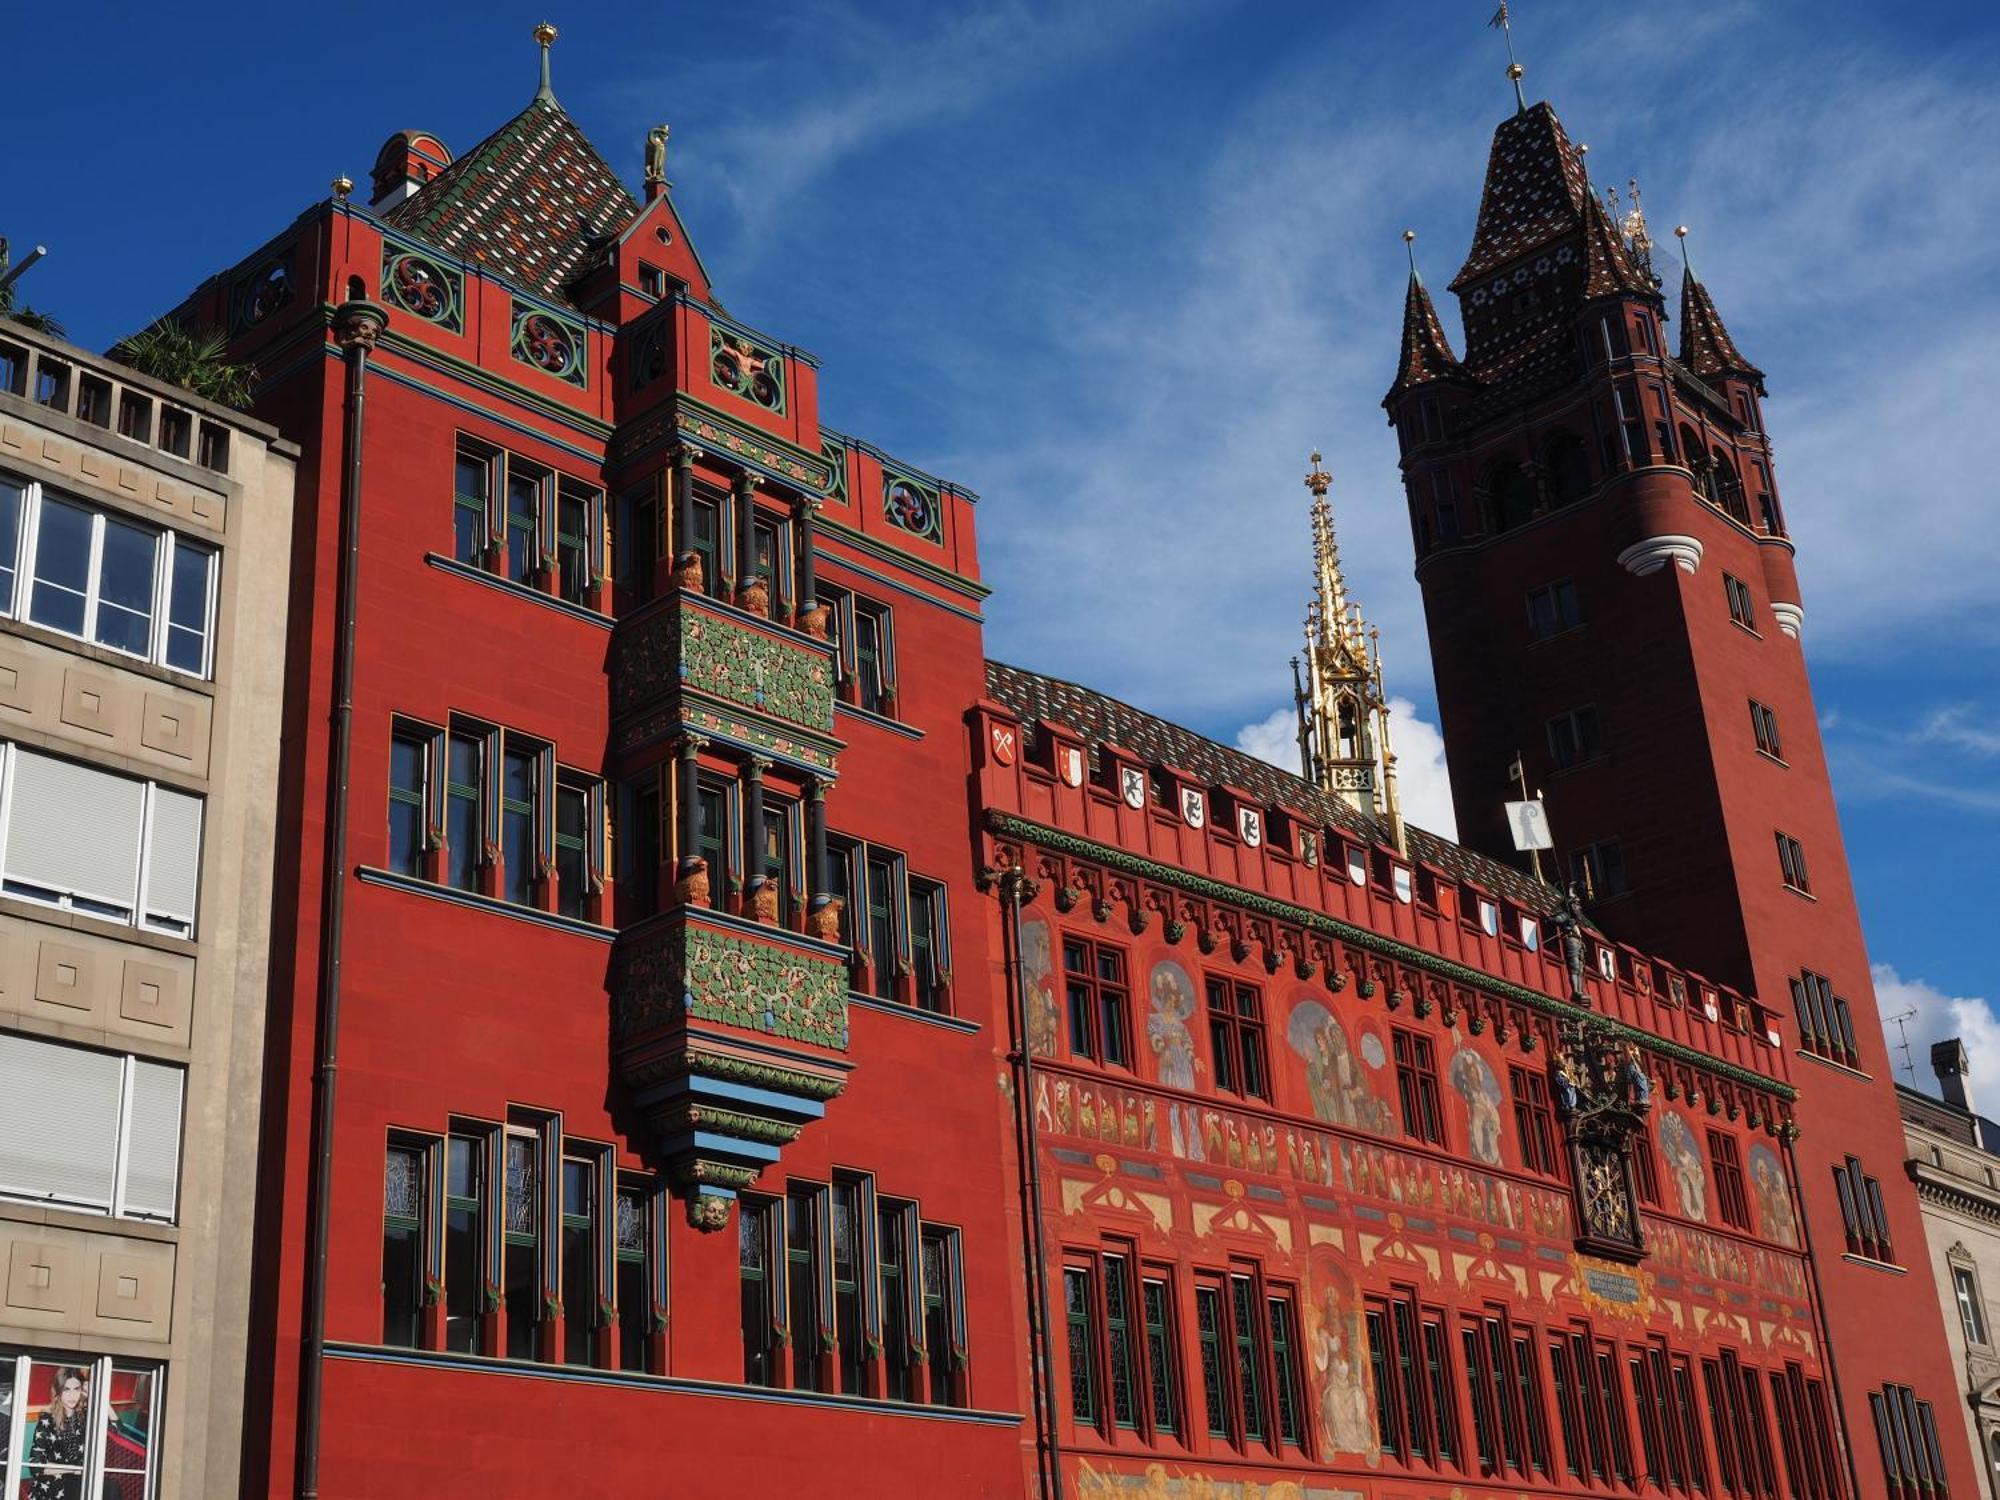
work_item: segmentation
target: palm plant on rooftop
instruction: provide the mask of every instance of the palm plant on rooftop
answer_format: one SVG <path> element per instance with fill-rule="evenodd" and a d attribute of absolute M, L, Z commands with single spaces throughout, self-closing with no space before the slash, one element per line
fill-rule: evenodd
<path fill-rule="evenodd" d="M 63 325 L 52 315 L 18 302 L 16 288 L 12 285 L 0 285 L 0 315 L 51 337 L 62 338 L 67 336 Z M 11 256 L 5 239 L 0 237 L 0 275 L 4 275 L 10 263 Z"/>
<path fill-rule="evenodd" d="M 228 359 L 227 336 L 221 329 L 192 327 L 165 317 L 149 327 L 121 340 L 110 351 L 110 357 L 144 374 L 180 386 L 201 398 L 241 410 L 249 408 L 258 375 L 253 365 Z"/>

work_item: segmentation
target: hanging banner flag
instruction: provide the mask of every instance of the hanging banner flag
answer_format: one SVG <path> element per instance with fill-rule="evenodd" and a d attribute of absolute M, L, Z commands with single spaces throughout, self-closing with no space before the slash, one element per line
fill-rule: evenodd
<path fill-rule="evenodd" d="M 1545 808 L 1540 800 L 1506 802 L 1505 808 L 1515 848 L 1520 851 L 1553 849 L 1553 842 Z"/>

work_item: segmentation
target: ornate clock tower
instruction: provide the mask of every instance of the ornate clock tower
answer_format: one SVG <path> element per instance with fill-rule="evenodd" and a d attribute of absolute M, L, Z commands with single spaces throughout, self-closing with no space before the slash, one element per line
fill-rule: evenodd
<path fill-rule="evenodd" d="M 1516 772 L 1544 788 L 1561 877 L 1582 889 L 1589 920 L 1616 937 L 1757 997 L 1778 1018 L 1801 1098 L 1791 1170 L 1806 1208 L 1828 1334 L 1843 1377 L 1843 1410 L 1863 1473 L 1874 1473 L 1874 1414 L 1908 1394 L 1948 1403 L 1954 1384 L 1930 1287 L 1895 1263 L 1924 1244 L 1914 1198 L 1900 1171 L 1897 1109 L 1802 648 L 1805 615 L 1762 408 L 1764 376 L 1742 353 L 1690 265 L 1680 275 L 1678 351 L 1669 347 L 1667 306 L 1635 194 L 1623 218 L 1591 188 L 1583 157 L 1548 103 L 1525 104 L 1495 129 L 1473 243 L 1451 285 L 1464 315 L 1464 357 L 1457 355 L 1413 261 L 1397 373 L 1384 403 L 1397 432 L 1461 837 L 1471 848 L 1517 862 L 1502 814 Z M 1964 1453 L 1953 1451 L 1952 1485 L 1974 1484 Z M 1709 1009 L 1716 992 L 1698 981 L 1685 1003 Z"/>

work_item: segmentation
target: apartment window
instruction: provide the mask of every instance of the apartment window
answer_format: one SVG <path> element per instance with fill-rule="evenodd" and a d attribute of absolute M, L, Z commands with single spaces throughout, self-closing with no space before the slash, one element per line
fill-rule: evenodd
<path fill-rule="evenodd" d="M 604 530 L 603 493 L 599 489 L 498 448 L 461 437 L 455 453 L 453 485 L 453 557 L 461 563 L 490 570 L 513 581 L 583 606 L 591 603 L 599 584 Z"/>
<path fill-rule="evenodd" d="M 1838 1061 L 1850 1067 L 1859 1065 L 1850 1008 L 1847 1001 L 1833 993 L 1830 980 L 1810 970 L 1802 970 L 1800 976 L 1790 981 L 1794 1011 L 1799 1023 L 1802 1049 L 1813 1055 Z"/>
<path fill-rule="evenodd" d="M 1412 1292 L 1400 1289 L 1391 1296 L 1367 1298 L 1364 1317 L 1375 1394 L 1377 1426 L 1384 1451 L 1403 1463 L 1423 1463 L 1435 1467 L 1457 1463 L 1456 1405 L 1447 1360 L 1445 1324 L 1441 1310 L 1420 1306 Z"/>
<path fill-rule="evenodd" d="M 561 1196 L 561 1281 L 564 1316 L 563 1362 L 572 1365 L 593 1364 L 598 1291 L 598 1220 L 597 1164 L 594 1159 L 565 1156 L 562 1165 Z"/>
<path fill-rule="evenodd" d="M 922 1317 L 930 1378 L 930 1405 L 949 1406 L 966 1404 L 961 1385 L 962 1376 L 956 1351 L 961 1346 L 964 1300 L 957 1230 L 923 1224 L 920 1235 Z"/>
<path fill-rule="evenodd" d="M 1917 1399 L 1911 1387 L 1888 1385 L 1868 1395 L 1883 1463 L 1889 1500 L 1917 1500 L 1921 1497 L 1948 1497 L 1947 1476 L 1937 1436 L 1932 1403 Z"/>
<path fill-rule="evenodd" d="M 42 485 L 0 473 L 0 612 L 159 665 L 200 677 L 209 676 L 217 555 L 214 548 L 45 490 Z"/>
<path fill-rule="evenodd" d="M 1527 613 L 1531 640 L 1543 640 L 1578 627 L 1581 619 L 1576 589 L 1572 581 L 1565 579 L 1531 590 L 1526 597 Z"/>
<path fill-rule="evenodd" d="M 868 938 L 874 994 L 880 998 L 893 998 L 903 951 L 901 937 L 904 897 L 901 860 L 891 855 L 870 848 L 865 857 Z"/>
<path fill-rule="evenodd" d="M 908 881 L 912 963 L 916 1005 L 924 1011 L 943 1012 L 946 1008 L 946 987 L 948 971 L 945 888 L 941 883 L 911 876 Z"/>
<path fill-rule="evenodd" d="M 1071 1051 L 1074 1056 L 1123 1067 L 1131 1067 L 1129 996 L 1125 954 L 1120 950 L 1081 937 L 1064 937 L 1063 956 Z"/>
<path fill-rule="evenodd" d="M 445 1240 L 443 1257 L 445 1278 L 444 1315 L 445 1347 L 450 1350 L 471 1353 L 485 1352 L 483 1290 L 488 1202 L 485 1164 L 490 1149 L 489 1134 L 454 1132 L 446 1138 L 443 1229 Z"/>
<path fill-rule="evenodd" d="M 780 1284 L 775 1273 L 777 1202 L 745 1195 L 738 1202 L 739 1277 L 742 1333 L 744 1352 L 744 1382 L 767 1387 L 779 1386 L 774 1312 Z"/>
<path fill-rule="evenodd" d="M 1445 1140 L 1434 1045 L 1430 1037 L 1401 1028 L 1392 1028 L 1392 1039 L 1399 1097 L 1406 1135 L 1412 1139 L 1442 1147 Z"/>
<path fill-rule="evenodd" d="M 1798 840 L 1782 832 L 1778 831 L 1775 835 L 1783 882 L 1787 887 L 1803 894 L 1810 894 L 1810 885 L 1802 846 Z"/>
<path fill-rule="evenodd" d="M 590 811 L 592 786 L 567 773 L 559 773 L 555 794 L 556 801 L 553 846 L 558 910 L 566 916 L 583 917 L 589 892 L 588 855 L 592 819 Z"/>
<path fill-rule="evenodd" d="M 389 783 L 389 868 L 414 878 L 425 875 L 427 841 L 425 833 L 425 790 L 429 777 L 428 756 L 434 732 L 420 728 L 399 726 L 392 735 Z"/>
<path fill-rule="evenodd" d="M 1585 900 L 1594 902 L 1613 898 L 1629 891 L 1629 876 L 1619 839 L 1608 839 L 1592 843 L 1571 852 L 1569 861 L 1572 880 L 1583 893 Z"/>
<path fill-rule="evenodd" d="M 1708 1133 L 1709 1156 L 1718 1207 L 1723 1221 L 1732 1227 L 1748 1232 L 1751 1223 L 1737 1143 L 1727 1131 L 1711 1129 Z"/>
<path fill-rule="evenodd" d="M 176 1217 L 184 1071 L 175 1065 L 0 1032 L 0 1197 L 85 1213 L 169 1223 Z"/>
<path fill-rule="evenodd" d="M 1865 1174 L 1859 1159 L 1849 1156 L 1833 1168 L 1841 1209 L 1847 1248 L 1850 1253 L 1888 1264 L 1896 1264 L 1878 1179 Z"/>
<path fill-rule="evenodd" d="M 1217 1089 L 1266 1100 L 1270 1098 L 1261 997 L 1255 986 L 1211 975 L 1206 982 L 1209 1029 Z"/>
<path fill-rule="evenodd" d="M 1495 1312 L 1465 1318 L 1459 1330 L 1473 1412 L 1475 1449 L 1482 1476 L 1547 1474 L 1548 1464 L 1546 1424 L 1530 1331 L 1513 1326 L 1505 1316 Z"/>
<path fill-rule="evenodd" d="M 1241 1449 L 1255 1444 L 1282 1454 L 1287 1446 L 1303 1448 L 1296 1312 L 1289 1289 L 1259 1286 L 1260 1278 L 1247 1268 L 1225 1274 L 1203 1273 L 1196 1287 L 1197 1338 L 1201 1357 L 1205 1404 L 1210 1433 Z"/>
<path fill-rule="evenodd" d="M 1586 706 L 1557 715 L 1547 720 L 1545 727 L 1549 751 L 1555 770 L 1565 770 L 1598 758 L 1604 752 L 1598 716 L 1594 707 Z"/>
<path fill-rule="evenodd" d="M 1984 1345 L 1987 1341 L 1984 1311 L 1974 1271 L 1968 1266 L 1954 1265 L 1952 1271 L 1954 1293 L 1964 1335 L 1969 1344 Z"/>
<path fill-rule="evenodd" d="M 1559 1177 L 1562 1171 L 1557 1129 L 1545 1079 L 1540 1073 L 1516 1066 L 1509 1069 L 1515 1117 L 1523 1164 L 1526 1170 Z"/>
<path fill-rule="evenodd" d="M 0 1493 L 39 1500 L 72 1500 L 80 1496 L 139 1497 L 155 1493 L 161 1479 L 156 1458 L 163 1394 L 157 1368 L 102 1356 L 94 1359 L 69 1350 L 26 1350 L 0 1349 Z"/>
<path fill-rule="evenodd" d="M 850 1179 L 837 1179 L 831 1184 L 828 1202 L 832 1253 L 831 1279 L 838 1389 L 849 1394 L 861 1394 L 865 1353 L 860 1314 L 860 1267 L 861 1263 L 859 1210 L 860 1184 Z"/>
<path fill-rule="evenodd" d="M 425 1183 L 428 1148 L 416 1142 L 391 1142 L 385 1157 L 382 1276 L 383 1294 L 383 1342 L 390 1346 L 416 1348 L 422 1345 L 421 1323 L 425 1289 L 423 1216 L 429 1196 Z"/>
<path fill-rule="evenodd" d="M 879 714 L 887 712 L 887 697 L 893 692 L 896 679 L 891 611 L 887 607 L 838 586 L 817 584 L 818 602 L 827 608 L 829 636 L 836 649 L 838 669 L 844 682 L 851 684 L 852 700 L 865 710 Z"/>
<path fill-rule="evenodd" d="M 542 1311 L 540 1291 L 540 1233 L 543 1216 L 540 1210 L 543 1170 L 539 1140 L 533 1130 L 511 1126 L 503 1137 L 502 1256 L 502 1293 L 506 1327 L 506 1355 L 519 1359 L 538 1358 L 538 1332 Z"/>
<path fill-rule="evenodd" d="M 1723 579 L 1729 616 L 1734 623 L 1754 631 L 1756 627 L 1754 603 L 1749 588 L 1745 583 L 1731 575 L 1724 573 Z"/>
<path fill-rule="evenodd" d="M 0 845 L 0 887 L 7 894 L 116 923 L 187 937 L 194 933 L 201 846 L 203 799 L 155 783 L 121 776 L 10 744 L 0 744 L 0 827 L 4 827 L 4 845 Z"/>
<path fill-rule="evenodd" d="M 1774 759 L 1782 760 L 1782 746 L 1775 712 L 1767 706 L 1753 699 L 1749 703 L 1755 743 L 1758 750 Z"/>

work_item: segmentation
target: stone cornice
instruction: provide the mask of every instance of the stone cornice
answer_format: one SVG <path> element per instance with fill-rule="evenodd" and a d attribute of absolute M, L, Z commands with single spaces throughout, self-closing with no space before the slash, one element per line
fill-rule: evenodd
<path fill-rule="evenodd" d="M 2000 1191 L 1982 1190 L 1979 1186 L 1944 1172 L 1924 1161 L 1914 1159 L 1907 1162 L 1906 1170 L 1916 1188 L 1920 1200 L 2000 1225 Z"/>
<path fill-rule="evenodd" d="M 1537 991 L 1333 917 L 993 809 L 986 816 L 991 832 L 1106 866 L 1124 873 L 1236 906 L 1284 923 L 1338 939 L 1350 946 L 1522 1005 L 1541 1014 L 1564 1019 L 1577 1017 L 1579 1008 Z M 1594 1013 L 1606 1028 L 1657 1053 L 1790 1103 L 1797 1098 L 1796 1090 L 1782 1082 L 1600 1013 Z"/>

